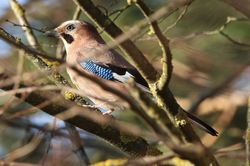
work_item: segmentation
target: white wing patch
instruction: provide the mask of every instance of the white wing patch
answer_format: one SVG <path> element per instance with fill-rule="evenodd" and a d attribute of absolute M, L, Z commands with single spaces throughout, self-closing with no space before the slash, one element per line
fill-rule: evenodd
<path fill-rule="evenodd" d="M 121 82 L 128 82 L 128 81 L 130 77 L 135 78 L 134 76 L 127 71 L 126 72 L 124 75 L 120 75 L 113 72 L 113 75 L 114 79 L 115 79 Z"/>
<path fill-rule="evenodd" d="M 129 78 L 136 78 L 134 76 L 127 71 L 126 71 L 125 75 L 119 75 L 115 73 L 113 73 L 113 75 L 114 79 L 115 79 L 121 82 L 128 82 Z M 139 87 L 137 88 L 140 88 L 146 92 L 150 94 L 151 94 L 151 92 L 149 88 L 142 85 L 138 83 L 134 83 Z"/>

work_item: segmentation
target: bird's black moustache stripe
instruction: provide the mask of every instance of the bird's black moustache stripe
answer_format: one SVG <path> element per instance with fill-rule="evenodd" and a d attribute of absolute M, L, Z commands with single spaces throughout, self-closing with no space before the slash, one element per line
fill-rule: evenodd
<path fill-rule="evenodd" d="M 63 37 L 69 45 L 70 44 L 74 41 L 74 39 L 71 35 L 67 34 L 66 35 L 64 32 Z"/>

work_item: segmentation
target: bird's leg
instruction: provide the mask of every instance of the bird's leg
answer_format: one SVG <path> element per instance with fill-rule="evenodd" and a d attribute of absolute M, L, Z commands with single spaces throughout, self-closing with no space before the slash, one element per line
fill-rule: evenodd
<path fill-rule="evenodd" d="M 104 103 L 100 103 L 96 105 L 85 105 L 85 104 L 81 106 L 86 107 L 90 108 L 95 109 L 107 103 L 108 102 L 102 102 Z"/>
<path fill-rule="evenodd" d="M 104 115 L 109 115 L 115 110 L 112 108 L 107 111 L 102 114 Z M 108 100 L 108 102 L 114 102 L 118 100 L 110 100 L 112 99 Z"/>
<path fill-rule="evenodd" d="M 102 106 L 103 105 L 108 103 L 109 102 L 113 102 L 117 100 L 111 100 L 107 102 L 103 102 L 96 105 L 82 105 L 83 107 L 87 107 L 93 109 L 95 109 Z M 113 120 L 114 119 L 115 119 L 113 115 L 109 115 L 115 110 L 113 109 L 109 109 L 109 110 L 104 112 L 102 115 L 107 116 Z"/>

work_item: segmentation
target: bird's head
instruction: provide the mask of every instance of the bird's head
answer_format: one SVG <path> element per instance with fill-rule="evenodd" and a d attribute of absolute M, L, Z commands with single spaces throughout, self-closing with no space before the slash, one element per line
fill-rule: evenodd
<path fill-rule="evenodd" d="M 71 20 L 63 23 L 55 29 L 45 32 L 44 35 L 50 37 L 55 37 L 60 38 L 63 42 L 66 48 L 66 49 L 70 47 L 77 46 L 75 45 L 79 46 L 78 44 L 85 46 L 94 42 L 105 43 L 97 31 L 95 27 L 91 24 L 87 22 L 78 20 Z"/>

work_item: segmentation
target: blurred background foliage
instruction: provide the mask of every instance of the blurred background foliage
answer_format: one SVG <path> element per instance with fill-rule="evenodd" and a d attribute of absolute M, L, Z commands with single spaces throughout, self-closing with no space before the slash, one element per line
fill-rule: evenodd
<path fill-rule="evenodd" d="M 201 137 L 204 144 L 215 151 L 219 149 L 234 145 L 238 146 L 238 150 L 216 155 L 221 165 L 243 165 L 245 161 L 244 147 L 240 146 L 244 143 L 243 137 L 245 133 L 246 125 L 247 102 L 249 95 L 250 70 L 247 66 L 250 59 L 249 53 L 250 45 L 250 21 L 234 21 L 227 25 L 223 31 L 237 42 L 246 44 L 235 44 L 219 33 L 209 35 L 203 34 L 185 39 L 189 35 L 219 30 L 226 22 L 228 17 L 243 18 L 248 18 L 226 3 L 216 0 L 196 0 L 188 7 L 187 11 L 174 27 L 168 30 L 165 35 L 171 40 L 171 49 L 173 56 L 174 71 L 170 87 L 178 102 L 184 109 L 189 110 L 203 120 L 214 127 L 219 133 L 219 137 L 212 137 L 199 130 L 196 130 Z M 39 111 L 32 114 L 28 114 L 12 119 L 10 123 L 0 123 L 0 158 L 12 151 L 28 143 L 38 128 L 44 127 L 46 123 L 53 121 L 53 117 Z M 73 1 L 65 0 L 19 0 L 25 10 L 27 18 L 31 26 L 39 29 L 46 26 L 48 30 L 56 27 L 63 22 L 72 19 L 76 6 Z M 64 123 L 57 120 L 57 128 L 63 128 L 54 134 L 46 161 L 47 165 L 79 165 L 78 160 L 72 149 L 67 133 L 64 129 Z M 127 156 L 104 141 L 86 132 L 80 131 L 89 159 L 93 163 L 111 158 L 117 158 Z M 162 52 L 160 47 L 152 34 L 147 33 L 142 37 L 137 39 L 148 27 L 141 30 L 140 34 L 132 36 L 132 40 L 136 39 L 135 43 L 157 70 L 161 71 L 162 65 L 161 60 Z M 22 43 L 29 45 L 21 28 L 5 21 L 7 19 L 19 23 L 10 7 L 7 0 L 1 0 L 0 5 L 0 26 L 9 33 L 22 39 Z M 131 6 L 122 13 L 115 22 L 125 33 L 145 17 L 136 6 Z M 2 41 L 0 41 L 0 64 L 12 71 L 16 70 L 18 52 Z M 17 160 L 32 163 L 42 163 L 45 149 L 49 142 L 50 133 L 46 133 L 42 142 L 34 152 Z M 59 40 L 45 37 L 41 32 L 35 32 L 36 37 L 42 45 L 45 52 L 52 56 L 56 55 L 56 47 L 49 47 L 45 45 L 57 45 Z M 132 111 L 125 112 L 115 112 L 114 116 L 118 119 L 136 124 L 145 127 Z M 16 112 L 30 108 L 31 106 L 16 99 L 5 111 L 5 116 L 10 116 Z M 183 11 L 184 6 L 169 16 L 160 23 L 160 27 L 163 32 L 176 21 Z M 113 0 L 93 0 L 94 3 L 107 8 L 109 13 L 127 5 L 127 1 L 121 1 L 108 8 Z M 146 4 L 154 11 L 172 2 L 169 0 L 145 0 Z M 24 66 L 25 71 L 38 70 L 26 59 Z M 158 142 L 149 142 L 165 152 L 169 151 Z M 50 82 L 45 78 L 34 80 L 40 84 L 47 84 Z M 0 98 L 1 107 L 7 101 L 8 96 Z M 193 107 L 202 97 L 206 98 L 194 110 Z M 85 14 L 81 13 L 80 19 L 91 22 Z M 111 40 L 102 32 L 102 36 L 107 42 Z M 65 71 L 61 73 L 69 79 Z M 207 95 L 212 91 L 212 95 Z M 106 11 L 100 8 L 104 13 Z M 115 18 L 114 14 L 111 19 Z M 120 50 L 116 48 L 121 54 Z"/>

